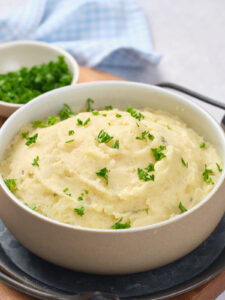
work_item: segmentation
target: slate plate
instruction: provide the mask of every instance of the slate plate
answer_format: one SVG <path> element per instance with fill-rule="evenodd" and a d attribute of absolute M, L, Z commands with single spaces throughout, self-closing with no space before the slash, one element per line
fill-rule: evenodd
<path fill-rule="evenodd" d="M 108 276 L 92 275 L 73 271 L 58 267 L 41 259 L 30 252 L 20 245 L 8 231 L 2 222 L 0 222 L 0 244 L 9 259 L 18 270 L 22 270 L 24 274 L 36 281 L 35 284 L 38 282 L 42 283 L 44 287 L 61 290 L 70 293 L 79 293 L 89 291 L 101 291 L 115 294 L 122 298 L 135 297 L 158 293 L 164 291 L 187 281 L 200 274 L 210 266 L 223 251 L 225 244 L 225 215 L 220 223 L 210 237 L 191 253 L 179 260 L 166 266 L 150 271 L 130 275 L 114 276 Z M 5 260 L 0 251 L 1 260 Z"/>

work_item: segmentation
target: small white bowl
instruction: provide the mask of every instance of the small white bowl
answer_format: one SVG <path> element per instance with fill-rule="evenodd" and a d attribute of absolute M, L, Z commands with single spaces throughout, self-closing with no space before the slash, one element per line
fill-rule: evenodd
<path fill-rule="evenodd" d="M 62 49 L 47 43 L 34 41 L 16 41 L 12 42 L 4 43 L 0 45 L 0 74 L 4 74 L 11 71 L 16 71 L 23 67 L 30 67 L 44 63 L 47 63 L 52 60 L 56 60 L 59 55 L 64 56 L 66 62 L 73 77 L 71 84 L 77 83 L 79 78 L 79 67 L 77 62 L 69 53 Z M 5 102 L 0 100 L 0 116 L 7 117 L 13 113 L 16 110 L 25 104 L 16 104 Z"/>
<path fill-rule="evenodd" d="M 187 212 L 176 217 L 156 224 L 123 230 L 103 229 L 93 229 L 69 225 L 48 218 L 28 208 L 9 191 L 0 174 L 0 217 L 9 230 L 21 244 L 39 256 L 55 264 L 68 268 L 86 272 L 104 274 L 124 274 L 149 270 L 169 263 L 187 254 L 201 244 L 210 234 L 224 215 L 225 205 L 224 197 L 225 193 L 225 136 L 223 130 L 211 116 L 200 107 L 186 98 L 172 92 L 166 91 L 161 88 L 139 83 L 114 81 L 84 83 L 57 89 L 41 95 L 14 113 L 4 124 L 0 132 L 0 160 L 2 159 L 9 143 L 23 125 L 48 116 L 58 114 L 65 102 L 70 105 L 73 110 L 78 110 L 84 107 L 88 96 L 95 100 L 94 109 L 108 105 L 124 109 L 130 106 L 137 108 L 149 108 L 165 110 L 178 116 L 207 140 L 216 148 L 223 161 L 223 171 L 219 180 L 212 191 L 198 204 Z"/>

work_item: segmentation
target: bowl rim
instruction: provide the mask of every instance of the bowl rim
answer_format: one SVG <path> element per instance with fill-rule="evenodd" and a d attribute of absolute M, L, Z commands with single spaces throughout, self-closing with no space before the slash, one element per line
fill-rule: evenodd
<path fill-rule="evenodd" d="M 57 52 L 61 55 L 65 57 L 70 61 L 72 68 L 72 76 L 73 76 L 72 80 L 70 84 L 71 85 L 78 83 L 78 82 L 80 75 L 80 69 L 77 60 L 67 51 L 59 47 L 49 43 L 40 41 L 24 40 L 18 40 L 20 41 L 3 42 L 0 46 L 0 51 L 3 49 L 11 47 L 23 46 L 34 46 L 51 49 L 52 51 Z M 3 106 L 13 108 L 19 108 L 25 105 L 26 104 L 16 104 L 0 100 L 0 106 Z M 36 98 L 32 99 L 33 100 Z"/>
<path fill-rule="evenodd" d="M 218 181 L 214 187 L 208 195 L 201 201 L 192 208 L 186 212 L 176 216 L 170 219 L 153 224 L 137 227 L 129 228 L 124 230 L 104 229 L 93 228 L 83 227 L 76 225 L 72 225 L 61 222 L 47 217 L 30 209 L 21 202 L 7 187 L 0 173 L 0 187 L 7 197 L 26 212 L 27 212 L 32 216 L 37 218 L 41 221 L 69 230 L 76 230 L 88 233 L 88 232 L 92 232 L 100 234 L 123 234 L 136 232 L 148 230 L 156 230 L 162 227 L 175 223 L 184 218 L 185 218 L 200 208 L 213 197 L 213 196 L 222 186 L 224 182 L 225 178 L 225 159 L 223 162 L 223 170 L 220 177 Z M 225 153 L 225 136 L 224 132 L 222 128 L 216 120 L 204 109 L 200 106 L 184 96 L 171 91 L 166 90 L 160 87 L 148 84 L 128 81 L 99 81 L 95 82 L 82 83 L 78 85 L 73 85 L 67 86 L 50 91 L 43 94 L 37 97 L 10 116 L 3 125 L 0 131 L 0 141 L 2 133 L 12 124 L 19 114 L 23 113 L 29 106 L 34 105 L 41 99 L 39 98 L 49 97 L 50 94 L 56 94 L 58 93 L 63 94 L 64 90 L 71 89 L 84 89 L 88 86 L 99 86 L 106 85 L 113 86 L 120 85 L 129 87 L 130 86 L 139 88 L 150 89 L 157 92 L 174 97 L 179 101 L 187 103 L 195 109 L 197 109 L 200 114 L 204 114 L 210 121 L 214 126 L 215 130 L 223 137 L 223 147 Z"/>

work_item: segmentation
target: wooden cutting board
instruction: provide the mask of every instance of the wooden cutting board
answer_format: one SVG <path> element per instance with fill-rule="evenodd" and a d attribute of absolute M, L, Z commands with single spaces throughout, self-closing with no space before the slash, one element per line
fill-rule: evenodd
<path fill-rule="evenodd" d="M 213 300 L 220 294 L 225 290 L 225 270 L 222 273 L 212 280 L 202 286 L 182 295 L 175 297 L 169 299 L 173 300 Z M 104 73 L 84 67 L 80 67 L 80 77 L 79 82 L 85 82 L 105 80 L 124 80 L 120 78 L 109 74 Z M 0 282 L 0 300 L 33 300 L 36 298 L 31 297 L 19 292 L 8 286 Z M 0 127 L 6 119 L 0 117 Z"/>

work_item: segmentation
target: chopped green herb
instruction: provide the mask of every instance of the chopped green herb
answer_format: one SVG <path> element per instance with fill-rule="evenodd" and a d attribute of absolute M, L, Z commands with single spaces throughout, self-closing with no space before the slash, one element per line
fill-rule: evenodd
<path fill-rule="evenodd" d="M 108 143 L 112 138 L 113 140 L 113 136 L 111 136 L 103 130 L 101 130 L 98 135 L 95 139 L 100 143 Z"/>
<path fill-rule="evenodd" d="M 147 172 L 149 171 L 145 171 L 142 169 L 138 168 L 137 170 L 139 179 L 145 181 L 154 181 L 155 176 L 154 175 L 154 174 L 151 175 Z"/>
<path fill-rule="evenodd" d="M 35 157 L 37 158 L 34 158 L 32 165 L 35 166 L 39 167 L 39 162 L 38 164 L 39 160 L 39 156 Z"/>
<path fill-rule="evenodd" d="M 166 146 L 161 145 L 157 148 L 151 148 L 151 152 L 152 151 L 154 158 L 155 156 L 156 161 L 160 161 L 162 159 L 166 157 L 167 156 L 163 153 L 161 152 L 164 150 L 166 150 Z"/>
<path fill-rule="evenodd" d="M 91 108 L 91 104 L 94 104 L 94 100 L 93 100 L 90 98 L 88 98 L 87 101 L 87 110 L 85 111 L 89 112 L 93 111 L 92 106 Z"/>
<path fill-rule="evenodd" d="M 117 118 L 121 118 L 122 116 L 122 115 L 117 113 L 116 116 Z"/>
<path fill-rule="evenodd" d="M 104 114 L 101 115 L 105 117 L 108 115 L 104 113 Z"/>
<path fill-rule="evenodd" d="M 136 119 L 137 119 L 140 121 L 142 120 L 140 119 L 144 119 L 144 115 L 141 113 L 139 112 L 138 114 L 137 112 L 134 108 L 130 107 L 126 110 L 129 114 L 130 112 L 130 115 Z"/>
<path fill-rule="evenodd" d="M 29 146 L 34 143 L 36 143 L 36 141 L 38 136 L 37 132 L 34 136 L 30 137 L 27 136 L 26 138 L 27 142 L 25 143 L 28 147 Z"/>
<path fill-rule="evenodd" d="M 67 141 L 64 143 L 68 143 L 66 144 L 74 142 L 74 139 L 72 139 Z"/>
<path fill-rule="evenodd" d="M 72 75 L 71 75 L 67 64 L 65 61 L 63 56 L 58 56 L 58 61 L 49 61 L 49 63 L 45 64 L 36 65 L 30 68 L 24 67 L 15 72 L 9 72 L 6 74 L 0 74 L 0 99 L 6 102 L 18 104 L 24 104 L 28 102 L 32 99 L 46 92 L 60 87 L 65 86 L 70 84 L 72 80 Z"/>
<path fill-rule="evenodd" d="M 112 148 L 117 149 L 119 149 L 119 140 L 116 140 Z"/>
<path fill-rule="evenodd" d="M 154 166 L 151 162 L 146 169 L 145 167 L 145 169 L 149 172 L 155 171 Z"/>
<path fill-rule="evenodd" d="M 141 140 L 146 140 L 147 142 L 146 137 L 146 135 L 149 139 L 150 140 L 154 140 L 154 136 L 149 133 L 149 131 L 144 131 L 141 133 L 141 137 L 136 137 L 136 139 Z"/>
<path fill-rule="evenodd" d="M 130 222 L 130 221 L 125 222 L 127 223 L 121 223 L 123 219 L 122 217 L 120 218 L 112 225 L 112 229 L 126 229 L 131 227 Z"/>
<path fill-rule="evenodd" d="M 205 148 L 206 145 L 203 141 L 200 145 L 200 148 Z"/>
<path fill-rule="evenodd" d="M 85 207 L 81 206 L 77 208 L 74 208 L 74 211 L 77 212 L 78 215 L 83 216 L 84 214 L 84 208 Z"/>
<path fill-rule="evenodd" d="M 203 180 L 208 184 L 214 184 L 213 179 L 212 181 L 212 177 L 210 177 L 210 175 L 214 175 L 213 171 L 211 170 L 213 169 L 207 169 L 207 165 L 205 163 L 205 169 L 203 173 L 202 172 L 203 178 Z"/>
<path fill-rule="evenodd" d="M 4 180 L 4 181 L 9 190 L 12 192 L 16 189 L 16 179 L 8 179 Z"/>
<path fill-rule="evenodd" d="M 188 162 L 185 162 L 183 158 L 181 158 L 181 161 L 183 165 L 187 168 L 188 168 Z"/>
<path fill-rule="evenodd" d="M 70 190 L 69 189 L 68 187 L 63 190 L 63 191 L 67 196 L 71 197 L 72 196 L 71 193 L 66 193 Z"/>
<path fill-rule="evenodd" d="M 83 201 L 83 196 L 82 195 L 78 197 L 78 201 Z"/>
<path fill-rule="evenodd" d="M 73 130 L 69 130 L 68 133 L 69 136 L 74 135 L 75 131 Z"/>
<path fill-rule="evenodd" d="M 86 195 L 87 193 L 88 195 L 89 191 L 85 189 L 84 191 Z"/>
<path fill-rule="evenodd" d="M 99 111 L 92 111 L 92 114 L 96 116 L 97 115 L 99 115 Z"/>
<path fill-rule="evenodd" d="M 77 120 L 77 126 L 85 126 L 90 122 L 90 118 L 87 119 L 87 120 L 83 122 L 82 120 L 78 119 Z"/>
<path fill-rule="evenodd" d="M 33 210 L 36 210 L 36 206 L 34 205 L 29 205 L 29 204 L 25 202 L 24 204 L 28 207 Z"/>
<path fill-rule="evenodd" d="M 72 111 L 69 105 L 68 104 L 64 104 L 64 109 L 61 110 L 59 114 L 60 115 L 60 119 L 63 120 L 65 120 L 69 118 L 74 116 L 75 115 Z"/>
<path fill-rule="evenodd" d="M 219 164 L 217 162 L 216 164 L 219 172 L 222 172 L 223 171 Z"/>
<path fill-rule="evenodd" d="M 140 125 L 136 122 L 137 127 L 140 127 Z"/>
<path fill-rule="evenodd" d="M 22 135 L 25 139 L 29 136 L 29 131 L 25 132 L 23 132 Z"/>
<path fill-rule="evenodd" d="M 107 173 L 110 172 L 106 169 L 108 168 L 104 168 L 102 169 L 97 172 L 96 173 L 97 176 L 102 177 L 105 179 L 107 185 L 108 183 L 108 177 Z"/>
<path fill-rule="evenodd" d="M 179 204 L 179 208 L 181 211 L 183 213 L 187 211 L 187 210 L 183 205 L 181 201 Z"/>
<path fill-rule="evenodd" d="M 103 107 L 106 109 L 104 110 L 113 110 L 113 107 L 111 105 Z"/>
<path fill-rule="evenodd" d="M 172 130 L 172 128 L 168 125 L 165 126 L 170 130 Z"/>
<path fill-rule="evenodd" d="M 37 128 L 38 127 L 43 128 L 47 127 L 52 126 L 58 121 L 59 121 L 59 117 L 55 116 L 49 116 L 46 123 L 44 123 L 40 120 L 36 120 L 33 124 L 33 128 Z"/>

